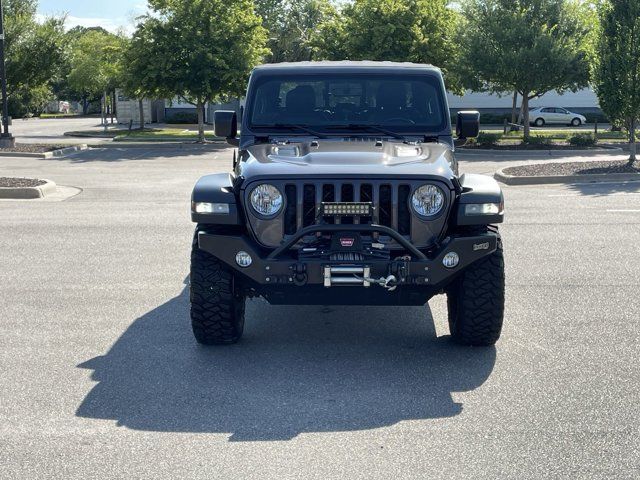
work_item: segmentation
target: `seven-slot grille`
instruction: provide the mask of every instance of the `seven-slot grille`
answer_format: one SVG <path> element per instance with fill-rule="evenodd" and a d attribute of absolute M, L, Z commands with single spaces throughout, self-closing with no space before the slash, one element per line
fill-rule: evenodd
<path fill-rule="evenodd" d="M 411 235 L 411 216 L 408 203 L 412 189 L 411 184 L 376 182 L 328 182 L 308 183 L 300 182 L 292 183 L 288 182 L 284 184 L 284 192 L 286 199 L 286 208 L 284 214 L 284 235 L 291 235 L 301 228 L 318 223 L 341 224 L 369 224 L 373 223 L 390 227 L 402 234 L 407 236 Z M 371 202 L 373 207 L 371 216 L 352 215 L 344 216 L 321 216 L 322 210 L 321 206 L 323 202 Z"/>

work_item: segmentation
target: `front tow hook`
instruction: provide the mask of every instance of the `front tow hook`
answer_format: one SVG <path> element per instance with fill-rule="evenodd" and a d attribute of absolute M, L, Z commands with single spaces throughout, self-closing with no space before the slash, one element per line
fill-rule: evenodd
<path fill-rule="evenodd" d="M 390 292 L 395 290 L 397 288 L 398 284 L 397 278 L 393 275 L 389 275 L 389 276 L 376 279 L 371 278 L 367 277 L 361 278 L 366 282 L 379 285 L 386 289 Z"/>

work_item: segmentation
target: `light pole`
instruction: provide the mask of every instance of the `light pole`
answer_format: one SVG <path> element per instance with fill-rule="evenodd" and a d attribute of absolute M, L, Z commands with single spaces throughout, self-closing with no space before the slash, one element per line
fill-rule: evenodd
<path fill-rule="evenodd" d="M 8 103 L 7 102 L 6 76 L 5 61 L 5 37 L 3 11 L 3 7 L 2 0 L 0 0 L 0 70 L 2 99 L 2 131 L 0 135 L 0 148 L 15 147 L 15 139 L 9 132 Z"/>

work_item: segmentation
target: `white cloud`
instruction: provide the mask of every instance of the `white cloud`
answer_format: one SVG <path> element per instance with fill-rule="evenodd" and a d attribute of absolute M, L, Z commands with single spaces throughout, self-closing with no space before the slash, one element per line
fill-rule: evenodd
<path fill-rule="evenodd" d="M 67 15 L 65 24 L 65 28 L 68 30 L 76 26 L 89 27 L 95 27 L 99 26 L 108 31 L 115 33 L 122 29 L 127 33 L 131 33 L 135 28 L 129 19 L 123 18 L 113 18 L 87 17 L 79 17 L 71 15 Z"/>
<path fill-rule="evenodd" d="M 117 33 L 122 30 L 127 34 L 132 34 L 135 30 L 135 18 L 144 13 L 144 11 L 135 15 L 130 15 L 127 17 L 107 18 L 99 17 L 80 17 L 67 14 L 65 24 L 64 26 L 67 31 L 77 26 L 87 27 L 101 27 L 110 32 Z M 38 13 L 36 15 L 36 21 L 41 23 L 51 16 L 39 13 Z M 61 16 L 65 14 L 62 13 L 55 16 Z"/>
<path fill-rule="evenodd" d="M 109 17 L 83 17 L 74 15 L 69 12 L 60 11 L 60 12 L 37 13 L 36 16 L 37 21 L 42 22 L 52 15 L 58 17 L 66 15 L 65 28 L 67 31 L 76 26 L 89 27 L 101 27 L 110 32 L 115 33 L 121 31 L 130 36 L 135 30 L 139 17 L 148 13 L 148 7 L 146 1 L 138 1 L 129 5 L 129 9 L 125 12 L 118 12 L 119 16 Z"/>

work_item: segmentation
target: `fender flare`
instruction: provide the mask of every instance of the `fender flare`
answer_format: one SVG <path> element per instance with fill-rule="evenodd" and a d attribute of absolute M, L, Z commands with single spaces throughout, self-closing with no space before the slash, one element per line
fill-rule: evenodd
<path fill-rule="evenodd" d="M 234 194 L 233 180 L 230 174 L 226 173 L 202 176 L 197 182 L 194 187 L 191 198 L 191 217 L 193 222 L 201 224 L 228 225 L 240 225 L 240 218 L 236 195 Z M 224 204 L 228 205 L 228 213 L 196 213 L 194 204 L 202 202 L 207 203 Z"/>
<path fill-rule="evenodd" d="M 457 213 L 455 217 L 455 223 L 459 226 L 496 224 L 504 222 L 504 196 L 501 188 L 497 181 L 493 178 L 485 175 L 473 174 L 463 174 L 459 179 L 462 191 L 457 201 Z M 485 204 L 491 203 L 500 205 L 500 211 L 498 214 L 476 215 L 465 215 L 466 204 Z"/>

